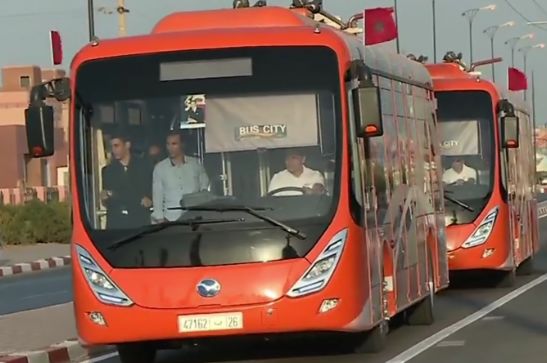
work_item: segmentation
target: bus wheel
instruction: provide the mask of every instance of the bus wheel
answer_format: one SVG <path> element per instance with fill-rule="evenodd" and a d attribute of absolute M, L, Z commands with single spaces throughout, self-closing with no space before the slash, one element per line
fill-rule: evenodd
<path fill-rule="evenodd" d="M 429 276 L 427 282 L 427 286 L 429 293 L 428 295 L 414 306 L 409 307 L 405 313 L 407 322 L 410 325 L 430 325 L 434 323 L 434 310 L 435 288 L 435 278 L 431 252 L 428 249 L 428 264 Z"/>
<path fill-rule="evenodd" d="M 148 344 L 144 343 L 131 343 L 117 346 L 118 353 L 121 363 L 154 363 L 156 355 L 156 349 L 152 346 Z"/>
<path fill-rule="evenodd" d="M 387 343 L 387 337 L 389 330 L 389 326 L 388 321 L 382 320 L 379 324 L 370 331 L 363 333 L 359 333 L 357 345 L 355 346 L 354 351 L 356 353 L 377 353 L 382 351 L 385 347 Z"/>

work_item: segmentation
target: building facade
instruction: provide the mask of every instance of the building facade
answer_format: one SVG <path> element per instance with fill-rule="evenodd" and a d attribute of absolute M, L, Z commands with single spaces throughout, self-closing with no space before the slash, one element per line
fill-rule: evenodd
<path fill-rule="evenodd" d="M 68 102 L 61 103 L 53 100 L 47 102 L 55 109 L 55 154 L 51 157 L 40 159 L 29 158 L 26 137 L 24 110 L 28 107 L 30 89 L 35 85 L 45 81 L 64 76 L 66 72 L 56 69 L 42 69 L 36 66 L 11 66 L 2 68 L 2 86 L 0 90 L 0 163 L 2 170 L 0 174 L 0 189 L 6 189 L 26 187 L 55 187 L 68 185 Z"/>

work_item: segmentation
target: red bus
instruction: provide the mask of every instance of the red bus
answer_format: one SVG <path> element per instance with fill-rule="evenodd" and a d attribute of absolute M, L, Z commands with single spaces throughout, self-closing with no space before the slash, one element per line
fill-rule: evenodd
<path fill-rule="evenodd" d="M 366 48 L 359 37 L 315 21 L 312 10 L 274 7 L 247 8 L 175 13 L 159 21 L 152 34 L 92 42 L 79 51 L 72 62 L 70 76 L 34 87 L 26 114 L 29 149 L 35 158 L 53 154 L 53 110 L 43 102 L 49 97 L 70 101 L 70 160 L 73 219 L 72 251 L 73 261 L 74 307 L 79 339 L 86 345 L 116 344 L 122 362 L 153 362 L 157 350 L 212 337 L 327 332 L 348 333 L 357 340 L 356 351 L 377 351 L 385 344 L 389 319 L 404 311 L 409 324 L 431 324 L 435 292 L 448 286 L 448 275 L 440 169 L 424 169 L 425 162 L 440 163 L 431 77 L 423 66 L 400 56 Z M 168 154 L 158 158 L 154 153 L 165 148 Z"/>
<path fill-rule="evenodd" d="M 514 282 L 517 271 L 525 273 L 531 271 L 533 257 L 539 249 L 537 205 L 535 194 L 534 132 L 533 123 L 527 105 L 510 93 L 503 92 L 493 83 L 480 77 L 479 72 L 472 72 L 456 60 L 443 63 L 426 65 L 434 81 L 434 87 L 438 104 L 438 116 L 441 134 L 443 180 L 446 203 L 445 207 L 449 264 L 450 271 L 495 270 L 503 272 L 500 286 L 511 286 Z"/>

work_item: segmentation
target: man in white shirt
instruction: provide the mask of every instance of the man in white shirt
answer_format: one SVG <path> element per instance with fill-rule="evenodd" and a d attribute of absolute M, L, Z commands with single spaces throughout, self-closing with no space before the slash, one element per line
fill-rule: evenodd
<path fill-rule="evenodd" d="M 465 165 L 465 163 L 460 158 L 456 158 L 453 162 L 451 168 L 446 170 L 443 174 L 443 183 L 448 184 L 462 185 L 465 183 L 474 183 L 477 175 L 476 170 Z"/>
<path fill-rule="evenodd" d="M 303 188 L 305 194 L 323 194 L 325 191 L 325 181 L 323 175 L 318 171 L 308 168 L 304 165 L 306 160 L 305 156 L 301 150 L 296 149 L 292 149 L 287 152 L 285 161 L 286 169 L 275 174 L 272 178 L 269 185 L 268 192 L 271 192 L 281 188 L 292 187 Z M 273 194 L 275 196 L 281 196 L 302 195 L 302 192 L 294 190 L 296 191 L 280 191 Z"/>
<path fill-rule="evenodd" d="M 199 162 L 197 158 L 191 157 L 184 154 L 182 135 L 176 131 L 171 131 L 167 137 L 167 148 L 169 156 L 155 165 L 153 173 L 153 210 L 152 219 L 154 223 L 158 223 L 177 220 L 183 213 L 183 211 L 169 208 L 180 207 L 181 200 L 184 195 L 207 190 L 209 186 L 209 179 L 204 168 Z"/>

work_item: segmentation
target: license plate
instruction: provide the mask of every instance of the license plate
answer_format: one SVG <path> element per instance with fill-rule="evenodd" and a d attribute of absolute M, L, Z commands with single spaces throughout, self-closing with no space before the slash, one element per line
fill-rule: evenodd
<path fill-rule="evenodd" d="M 240 311 L 234 313 L 205 314 L 195 315 L 184 315 L 178 317 L 179 333 L 207 331 L 226 330 L 243 329 L 243 315 Z"/>

